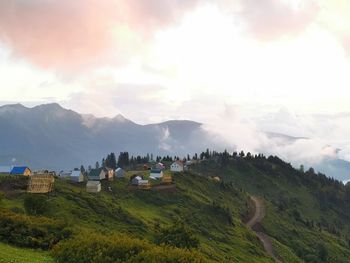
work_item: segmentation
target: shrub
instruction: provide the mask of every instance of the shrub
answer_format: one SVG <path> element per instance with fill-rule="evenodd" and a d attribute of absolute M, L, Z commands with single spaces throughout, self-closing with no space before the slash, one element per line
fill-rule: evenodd
<path fill-rule="evenodd" d="M 10 243 L 18 246 L 25 247 L 48 249 L 61 240 L 70 236 L 71 232 L 62 221 L 55 220 L 36 216 L 36 217 L 13 213 L 12 211 L 5 209 L 0 209 L 0 241 Z"/>
<path fill-rule="evenodd" d="M 48 201 L 47 197 L 39 194 L 28 194 L 30 195 L 26 195 L 24 199 L 24 207 L 28 215 L 40 215 L 44 214 L 47 210 L 48 206 Z"/>
<path fill-rule="evenodd" d="M 84 233 L 79 236 L 63 241 L 56 245 L 53 250 L 53 254 L 58 263 L 99 263 L 101 262 L 108 263 L 129 262 L 127 263 L 154 262 L 174 263 L 209 262 L 202 257 L 202 255 L 197 252 L 169 247 L 163 246 L 157 246 L 146 241 L 137 239 L 124 235 L 117 235 L 105 236 L 95 233 Z"/>
<path fill-rule="evenodd" d="M 170 245 L 171 246 L 181 248 L 186 248 L 188 249 L 193 248 L 197 248 L 199 245 L 199 241 L 194 235 L 190 228 L 186 226 L 184 222 L 176 222 L 175 224 L 167 228 L 161 229 L 159 235 L 158 233 L 157 243 L 160 244 Z"/>

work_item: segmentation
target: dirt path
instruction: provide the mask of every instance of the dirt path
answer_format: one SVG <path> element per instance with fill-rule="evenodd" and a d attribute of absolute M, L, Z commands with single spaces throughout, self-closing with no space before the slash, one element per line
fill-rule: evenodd
<path fill-rule="evenodd" d="M 262 232 L 255 230 L 259 228 L 260 227 L 256 227 L 261 223 L 265 216 L 266 212 L 265 206 L 262 200 L 256 197 L 251 197 L 252 202 L 253 201 L 255 209 L 254 210 L 254 214 L 252 217 L 246 224 L 249 228 L 256 232 L 256 234 L 262 243 L 266 252 L 272 257 L 274 258 L 277 263 L 283 263 L 276 256 L 273 250 L 273 248 L 271 240 L 268 235 Z"/>

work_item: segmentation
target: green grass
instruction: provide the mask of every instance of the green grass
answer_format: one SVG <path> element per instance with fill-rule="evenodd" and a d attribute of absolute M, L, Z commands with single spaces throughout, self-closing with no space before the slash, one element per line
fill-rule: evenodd
<path fill-rule="evenodd" d="M 51 263 L 55 262 L 48 252 L 37 250 L 36 250 L 14 247 L 6 244 L 0 243 L 0 263 L 29 263 L 27 262 L 36 263 Z"/>
<path fill-rule="evenodd" d="M 137 238 L 145 238 L 154 242 L 158 226 L 163 227 L 169 226 L 178 220 L 183 220 L 193 231 L 195 235 L 200 241 L 199 251 L 209 259 L 220 262 L 272 263 L 273 261 L 265 252 L 256 236 L 241 223 L 241 216 L 247 212 L 246 202 L 249 196 L 232 186 L 217 182 L 210 179 L 188 172 L 172 176 L 178 189 L 174 192 L 167 192 L 136 190 L 128 191 L 128 179 L 120 179 L 109 182 L 103 181 L 102 186 L 102 192 L 93 194 L 85 192 L 84 184 L 75 184 L 65 180 L 55 179 L 55 191 L 50 195 L 47 203 L 49 210 L 43 215 L 47 217 L 64 220 L 73 228 L 74 233 L 79 234 L 80 231 L 95 231 L 108 234 L 119 233 L 124 233 Z M 15 199 L 5 200 L 7 209 L 12 206 L 23 207 L 24 194 L 19 194 Z M 232 217 L 233 225 L 228 220 Z M 113 191 L 108 191 L 109 186 Z"/>

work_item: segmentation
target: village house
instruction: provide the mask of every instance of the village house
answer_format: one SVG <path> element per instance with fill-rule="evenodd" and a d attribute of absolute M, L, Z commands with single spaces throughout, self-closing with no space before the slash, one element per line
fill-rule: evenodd
<path fill-rule="evenodd" d="M 165 169 L 165 165 L 162 163 L 157 163 L 155 167 L 156 167 L 156 169 L 164 170 Z"/>
<path fill-rule="evenodd" d="M 97 193 L 101 191 L 101 182 L 99 181 L 88 181 L 86 185 L 86 191 L 90 193 Z"/>
<path fill-rule="evenodd" d="M 124 178 L 126 174 L 125 170 L 124 170 L 121 168 L 117 168 L 116 172 L 115 173 L 116 177 L 119 178 Z"/>
<path fill-rule="evenodd" d="M 104 168 L 103 169 L 105 173 L 105 179 L 111 181 L 115 180 L 114 179 L 115 171 L 111 168 L 106 167 Z"/>
<path fill-rule="evenodd" d="M 79 170 L 74 170 L 73 172 L 72 170 L 70 177 L 71 181 L 78 182 L 82 182 L 84 181 L 84 177 L 83 173 Z"/>
<path fill-rule="evenodd" d="M 104 169 L 102 168 L 96 168 L 98 169 L 93 169 L 89 172 L 88 176 L 88 180 L 91 181 L 98 181 L 106 179 L 106 173 Z"/>
<path fill-rule="evenodd" d="M 150 172 L 150 178 L 155 179 L 159 179 L 163 177 L 163 171 L 160 169 L 151 169 Z"/>
<path fill-rule="evenodd" d="M 26 166 L 14 166 L 13 169 L 12 169 L 10 174 L 13 175 L 19 175 L 30 176 L 31 174 L 31 170 Z"/>
<path fill-rule="evenodd" d="M 137 186 L 138 186 L 139 189 L 148 189 L 150 188 L 150 184 L 149 181 L 144 179 L 140 176 L 138 176 L 134 177 L 131 181 L 131 184 Z"/>
<path fill-rule="evenodd" d="M 182 172 L 184 171 L 184 167 L 183 163 L 179 161 L 176 161 L 172 163 L 170 167 L 170 171 L 175 172 Z"/>
<path fill-rule="evenodd" d="M 13 168 L 13 166 L 0 166 L 0 174 L 3 175 L 9 175 L 11 172 Z"/>

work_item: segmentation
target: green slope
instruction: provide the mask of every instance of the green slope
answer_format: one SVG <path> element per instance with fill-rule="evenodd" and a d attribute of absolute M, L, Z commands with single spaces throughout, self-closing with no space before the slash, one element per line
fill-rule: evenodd
<path fill-rule="evenodd" d="M 14 247 L 6 244 L 0 243 L 0 262 L 3 263 L 25 263 L 29 262 L 36 263 L 51 263 L 55 262 L 48 252 L 34 250 Z"/>
<path fill-rule="evenodd" d="M 86 193 L 83 185 L 75 184 L 59 179 L 55 180 L 55 190 L 46 201 L 47 210 L 43 216 L 64 221 L 72 228 L 75 235 L 83 231 L 93 231 L 104 234 L 125 233 L 133 237 L 155 241 L 157 233 L 159 227 L 163 228 L 171 225 L 180 220 L 184 221 L 186 225 L 190 227 L 200 242 L 199 252 L 207 258 L 219 262 L 245 262 L 250 263 L 259 262 L 274 262 L 265 252 L 257 237 L 241 223 L 241 217 L 247 213 L 247 201 L 249 197 L 246 193 L 241 192 L 230 184 L 220 183 L 207 178 L 190 173 L 174 176 L 176 184 L 176 191 L 163 192 L 139 190 L 130 192 L 127 188 L 128 180 L 118 180 L 111 182 L 103 182 L 103 191 L 97 194 Z M 6 208 L 16 207 L 15 211 L 23 211 L 23 201 L 26 195 L 20 193 L 16 195 L 11 195 L 2 202 Z"/>
<path fill-rule="evenodd" d="M 267 206 L 267 213 L 262 225 L 263 231 L 275 239 L 275 249 L 286 262 L 298 262 L 302 260 L 306 262 L 349 262 L 350 254 L 349 242 L 350 238 L 350 223 L 349 186 L 345 186 L 340 183 L 321 174 L 315 174 L 312 169 L 306 172 L 302 172 L 294 169 L 288 164 L 276 157 L 244 157 L 232 157 L 223 165 L 221 156 L 203 161 L 193 168 L 196 172 L 205 176 L 219 175 L 227 182 L 232 182 L 236 187 L 253 194 L 264 198 Z"/>

